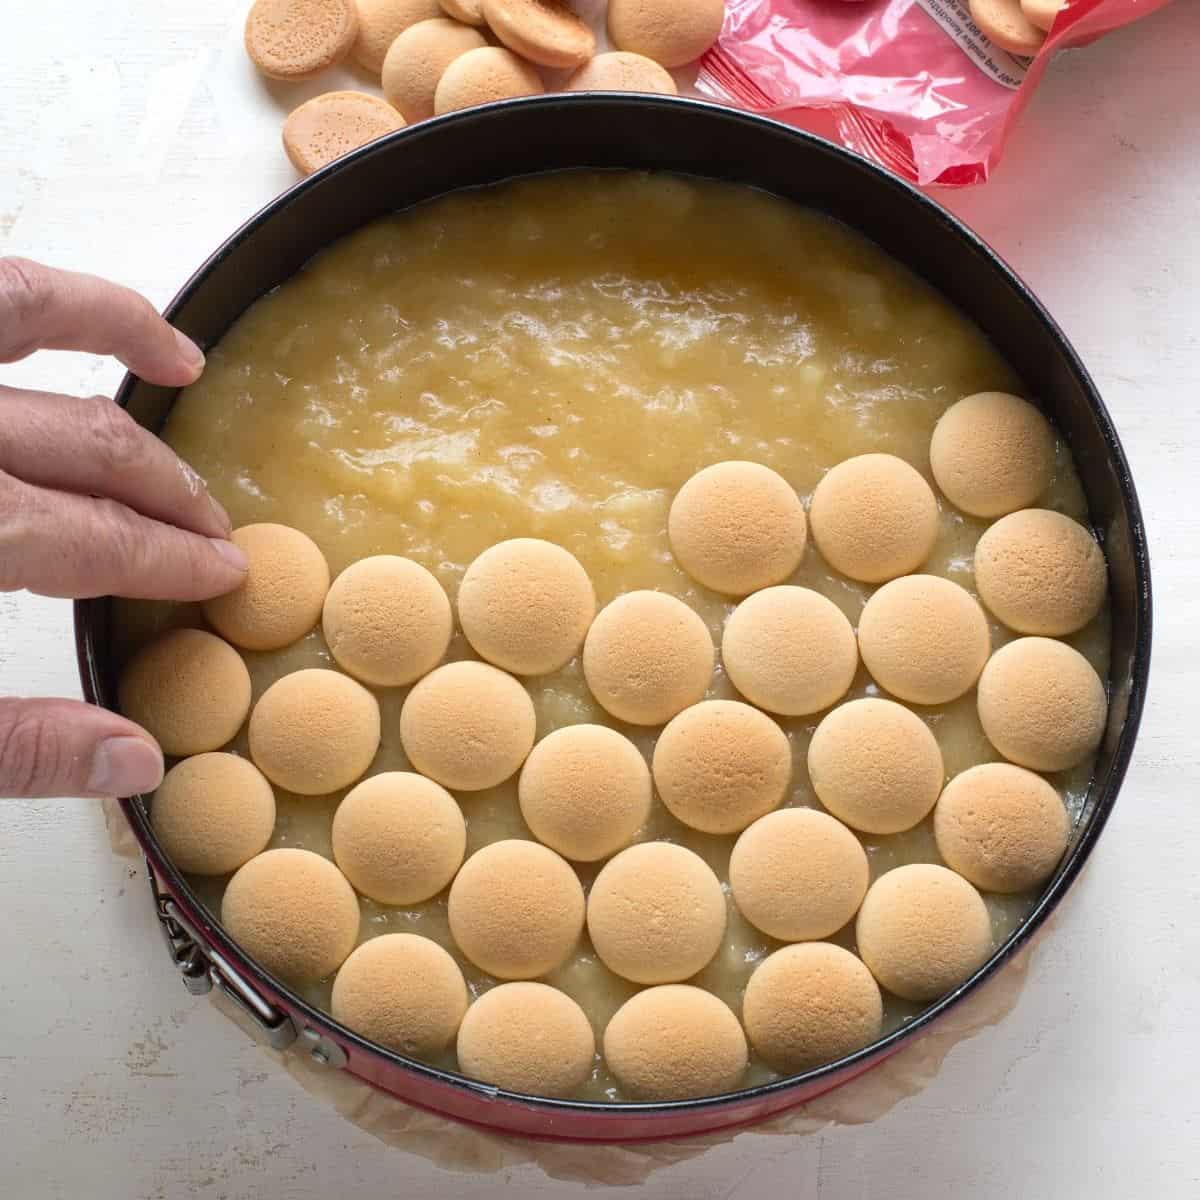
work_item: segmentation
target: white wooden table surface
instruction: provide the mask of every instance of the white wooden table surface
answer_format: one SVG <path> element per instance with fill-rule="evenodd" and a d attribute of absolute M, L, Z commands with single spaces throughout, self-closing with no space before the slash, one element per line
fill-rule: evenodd
<path fill-rule="evenodd" d="M 1183 1197 L 1200 1193 L 1197 1067 L 1200 1062 L 1200 762 L 1193 719 L 1200 653 L 1200 489 L 1200 122 L 1195 80 L 1200 51 L 1200 4 L 1182 0 L 1137 26 L 1055 62 L 994 180 L 984 188 L 942 198 L 1007 256 L 1050 306 L 1098 379 L 1130 456 L 1150 528 L 1157 596 L 1155 667 L 1142 735 L 1120 804 L 1070 911 L 1043 953 L 1017 1010 L 1000 1026 L 957 1048 L 932 1086 L 875 1124 L 782 1143 L 749 1136 L 653 1177 L 648 1193 L 691 1200 L 757 1196 L 1034 1198 Z M 0 1196 L 23 1200 L 375 1196 L 564 1196 L 582 1191 L 523 1166 L 489 1177 L 454 1176 L 376 1142 L 313 1102 L 205 1002 L 191 1000 L 166 962 L 141 878 L 109 854 L 95 803 L 0 802 Z M 5 6 L 0 43 L 0 249 L 115 277 L 162 303 L 218 240 L 294 178 L 278 146 L 279 121 L 294 93 L 261 84 L 240 50 L 242 0 L 197 5 L 147 0 L 43 0 Z M 78 695 L 67 603 L 0 595 L 0 689 L 12 693 Z M 112 388 L 120 375 L 112 364 L 77 355 L 40 356 L 0 373 L 5 382 L 86 393 Z"/>

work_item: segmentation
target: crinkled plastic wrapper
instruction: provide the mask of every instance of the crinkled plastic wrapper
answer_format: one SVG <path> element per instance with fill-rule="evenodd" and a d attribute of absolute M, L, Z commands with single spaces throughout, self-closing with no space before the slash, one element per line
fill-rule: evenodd
<path fill-rule="evenodd" d="M 1029 943 L 982 987 L 944 1016 L 919 1038 L 859 1077 L 806 1103 L 749 1128 L 725 1130 L 686 1139 L 625 1144 L 585 1144 L 530 1140 L 490 1133 L 411 1106 L 346 1072 L 315 1064 L 305 1049 L 263 1050 L 313 1097 L 381 1142 L 456 1172 L 487 1173 L 523 1164 L 534 1164 L 550 1177 L 595 1185 L 636 1186 L 658 1170 L 700 1155 L 711 1147 L 738 1139 L 755 1139 L 759 1159 L 788 1152 L 788 1138 L 816 1133 L 832 1125 L 863 1125 L 883 1116 L 904 1099 L 916 1095 L 935 1078 L 947 1054 L 960 1043 L 1002 1020 L 1016 1005 L 1038 946 L 1056 922 L 1052 917 Z M 141 854 L 132 832 L 116 801 L 105 801 L 104 810 L 111 848 L 120 856 L 134 858 Z M 219 991 L 212 991 L 209 999 L 229 1015 Z"/>
<path fill-rule="evenodd" d="M 696 87 L 711 97 L 803 127 L 822 109 L 832 118 L 841 144 L 919 184 L 963 185 L 984 182 L 1000 158 L 1014 124 L 1056 50 L 1083 45 L 1164 6 L 1169 0 L 1068 0 L 1034 59 L 1015 57 L 991 43 L 972 20 L 967 0 L 727 0 L 727 17 L 718 44 L 703 57 Z"/>

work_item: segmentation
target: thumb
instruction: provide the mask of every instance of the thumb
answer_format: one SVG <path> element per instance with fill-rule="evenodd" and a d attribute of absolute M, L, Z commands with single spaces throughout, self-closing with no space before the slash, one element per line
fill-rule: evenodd
<path fill-rule="evenodd" d="M 124 797 L 153 790 L 163 778 L 162 751 L 143 729 L 115 713 L 74 700 L 0 698 L 0 797 L 116 796 Z"/>

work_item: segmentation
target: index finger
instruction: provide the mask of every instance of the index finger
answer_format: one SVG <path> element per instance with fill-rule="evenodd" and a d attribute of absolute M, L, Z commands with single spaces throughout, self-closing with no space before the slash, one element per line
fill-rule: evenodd
<path fill-rule="evenodd" d="M 0 362 L 13 362 L 41 348 L 78 350 L 115 357 L 146 382 L 167 386 L 184 386 L 196 380 L 204 367 L 203 353 L 184 335 L 170 326 L 144 297 L 129 289 L 91 275 L 53 269 L 22 258 L 0 258 Z"/>

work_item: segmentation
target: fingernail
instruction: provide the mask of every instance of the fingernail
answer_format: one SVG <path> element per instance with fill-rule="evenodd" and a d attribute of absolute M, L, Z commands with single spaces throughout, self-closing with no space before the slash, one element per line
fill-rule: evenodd
<path fill-rule="evenodd" d="M 243 573 L 248 570 L 248 560 L 241 548 L 231 541 L 213 538 L 209 540 L 216 551 L 231 567 Z"/>
<path fill-rule="evenodd" d="M 218 525 L 227 535 L 232 529 L 232 525 L 230 517 L 224 508 L 216 498 L 210 494 L 208 498 L 214 516 L 218 523 Z"/>
<path fill-rule="evenodd" d="M 87 786 L 90 793 L 122 798 L 151 791 L 159 785 L 163 776 L 163 762 L 161 753 L 156 746 L 141 738 L 130 736 L 116 736 L 102 741 L 95 751 Z"/>
<path fill-rule="evenodd" d="M 193 369 L 197 376 L 202 372 L 205 364 L 205 356 L 198 346 L 177 328 L 174 332 L 179 353 L 182 358 L 189 367 Z"/>

